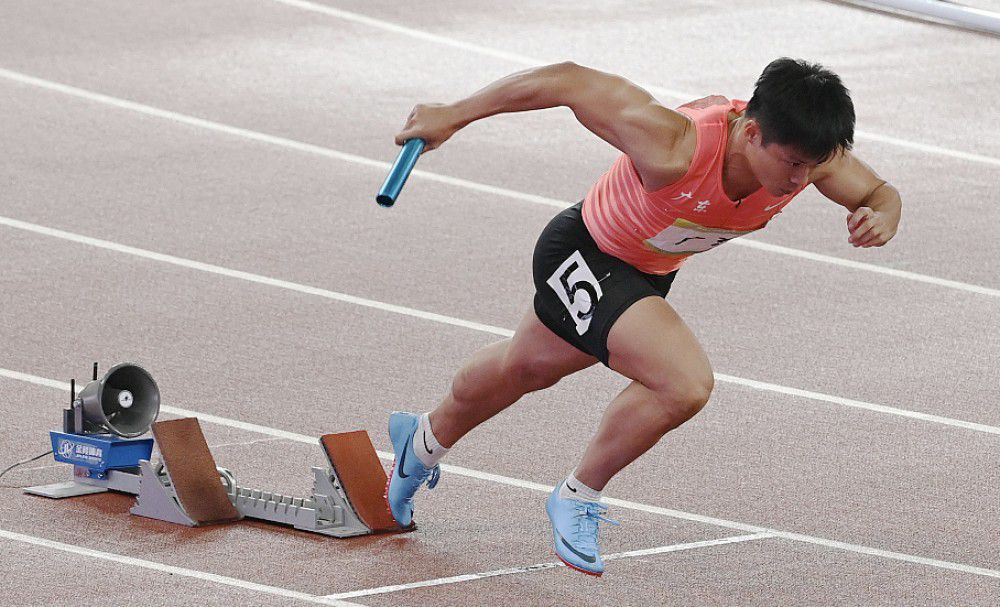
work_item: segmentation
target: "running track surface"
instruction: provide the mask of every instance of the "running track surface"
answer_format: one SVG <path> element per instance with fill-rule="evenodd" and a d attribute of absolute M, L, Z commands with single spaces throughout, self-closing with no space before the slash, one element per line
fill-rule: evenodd
<path fill-rule="evenodd" d="M 386 456 L 385 418 L 392 409 L 428 410 L 436 404 L 459 365 L 472 351 L 507 336 L 531 301 L 530 256 L 536 234 L 559 207 L 579 200 L 616 153 L 576 124 L 566 109 L 505 116 L 474 124 L 422 161 L 394 209 L 380 209 L 371 200 L 397 150 L 391 139 L 414 103 L 453 100 L 505 74 L 539 63 L 570 60 L 626 75 L 672 106 L 712 92 L 746 99 L 762 66 L 780 55 L 808 58 L 838 71 L 853 94 L 858 114 L 857 153 L 904 194 L 904 219 L 898 237 L 882 250 L 849 247 L 843 211 L 810 189 L 762 233 L 694 259 L 681 272 L 669 299 L 703 342 L 719 378 L 710 406 L 612 481 L 606 492 L 621 527 L 601 531 L 609 572 L 599 581 L 555 567 L 543 505 L 546 489 L 572 469 L 606 404 L 626 383 L 605 368 L 592 368 L 522 402 L 471 434 L 452 451 L 439 488 L 419 498 L 416 533 L 341 541 L 257 523 L 194 530 L 129 516 L 130 496 L 102 495 L 57 502 L 22 495 L 20 487 L 64 480 L 69 470 L 47 458 L 17 469 L 0 480 L 0 593 L 4 604 L 288 605 L 343 601 L 364 605 L 732 605 L 817 604 L 996 605 L 1000 600 L 1000 416 L 998 412 L 1000 284 L 997 280 L 1000 166 L 997 39 L 823 2 L 738 1 L 725 4 L 583 2 L 438 2 L 405 12 L 394 2 L 77 2 L 19 0 L 0 4 L 0 127 L 7 152 L 0 168 L 0 342 L 0 467 L 42 452 L 66 402 L 68 379 L 86 380 L 92 363 L 138 362 L 160 383 L 166 418 L 197 412 L 218 464 L 234 470 L 240 484 L 302 495 L 310 490 L 309 466 L 323 463 L 315 436 L 363 427 Z"/>

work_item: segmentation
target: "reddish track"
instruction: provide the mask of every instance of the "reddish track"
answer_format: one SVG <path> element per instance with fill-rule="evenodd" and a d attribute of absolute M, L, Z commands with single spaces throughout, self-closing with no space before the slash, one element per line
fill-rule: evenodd
<path fill-rule="evenodd" d="M 756 241 L 963 283 L 942 285 L 732 244 L 694 259 L 679 275 L 670 299 L 701 340 L 720 378 L 709 407 L 612 481 L 606 492 L 623 526 L 601 534 L 606 555 L 748 535 L 743 540 L 616 558 L 598 581 L 554 565 L 543 491 L 572 469 L 606 405 L 624 383 L 607 369 L 593 368 L 534 395 L 467 436 L 446 459 L 441 486 L 419 496 L 420 531 L 341 541 L 254 522 L 192 530 L 128 515 L 129 497 L 104 495 L 55 502 L 0 488 L 0 596 L 9 604 L 287 605 L 333 594 L 470 575 L 433 586 L 386 589 L 345 599 L 365 605 L 932 604 L 995 605 L 1000 601 L 1000 464 L 997 460 L 1000 339 L 996 272 L 1000 141 L 991 104 L 1000 86 L 985 66 L 1000 64 L 997 40 L 820 2 L 727 2 L 727 16 L 705 3 L 533 3 L 505 12 L 488 2 L 436 2 L 401 15 L 397 3 L 346 0 L 328 5 L 442 37 L 422 38 L 276 2 L 12 2 L 0 3 L 0 68 L 181 114 L 166 115 L 0 73 L 0 127 L 8 152 L 0 170 L 1 216 L 40 227 L 0 222 L 0 343 L 8 344 L 0 361 L 0 467 L 43 451 L 68 395 L 49 384 L 87 376 L 91 361 L 140 363 L 157 379 L 165 405 L 197 411 L 217 464 L 233 469 L 241 483 L 287 494 L 309 493 L 308 467 L 324 461 L 312 440 L 323 433 L 363 428 L 386 450 L 385 421 L 391 409 L 430 410 L 466 356 L 513 328 L 531 300 L 530 255 L 538 231 L 557 210 L 547 202 L 474 187 L 483 184 L 562 201 L 577 201 L 616 155 L 561 111 L 499 117 L 469 126 L 416 168 L 473 182 L 453 185 L 415 174 L 389 212 L 371 200 L 385 173 L 343 153 L 388 163 L 396 152 L 391 140 L 413 103 L 452 100 L 525 65 L 518 57 L 447 44 L 449 39 L 546 60 L 574 59 L 650 84 L 665 103 L 679 104 L 669 91 L 746 95 L 763 64 L 784 54 L 823 62 L 843 75 L 859 110 L 857 153 L 903 192 L 905 208 L 900 236 L 881 251 L 848 247 L 842 211 L 810 189 Z M 65 480 L 68 471 L 43 460 L 11 472 L 0 483 L 17 487 Z M 46 228 L 117 243 L 210 266 L 101 247 Z M 979 424 L 970 428 L 864 408 L 864 403 Z M 481 324 L 460 326 L 371 303 L 380 302 Z M 79 547 L 148 562 L 103 560 Z M 260 425 L 256 430 L 207 419 L 211 416 Z M 783 392 L 743 379 L 807 392 Z M 800 535 L 756 536 L 763 529 Z"/>

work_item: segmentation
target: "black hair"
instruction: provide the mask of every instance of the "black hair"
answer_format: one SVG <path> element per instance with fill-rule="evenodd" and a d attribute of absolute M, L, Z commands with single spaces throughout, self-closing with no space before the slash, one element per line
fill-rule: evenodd
<path fill-rule="evenodd" d="M 848 91 L 836 74 L 820 65 L 785 57 L 770 62 L 756 82 L 754 93 L 747 106 L 746 115 L 760 123 L 764 145 L 772 143 L 790 145 L 813 160 L 823 162 L 840 150 L 850 150 L 853 142 L 855 119 L 854 107 Z"/>

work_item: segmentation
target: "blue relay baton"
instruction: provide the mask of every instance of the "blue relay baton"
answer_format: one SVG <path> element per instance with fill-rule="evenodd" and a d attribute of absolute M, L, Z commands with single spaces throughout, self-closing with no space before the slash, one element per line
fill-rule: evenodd
<path fill-rule="evenodd" d="M 392 207 L 425 146 L 425 140 L 418 138 L 406 140 L 376 198 L 377 203 L 384 207 Z"/>

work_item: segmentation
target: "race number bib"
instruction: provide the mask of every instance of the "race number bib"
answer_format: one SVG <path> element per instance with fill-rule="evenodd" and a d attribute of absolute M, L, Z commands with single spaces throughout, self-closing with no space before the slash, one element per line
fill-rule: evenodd
<path fill-rule="evenodd" d="M 750 233 L 750 231 L 737 231 L 708 228 L 683 219 L 678 219 L 670 226 L 644 242 L 658 252 L 673 254 L 688 254 L 702 252 L 716 247 L 735 238 Z"/>
<path fill-rule="evenodd" d="M 588 266 L 579 251 L 574 251 L 556 270 L 548 279 L 547 283 L 554 291 L 568 311 L 576 326 L 577 334 L 582 335 L 588 330 L 598 301 L 603 295 L 600 285 L 594 274 Z"/>

